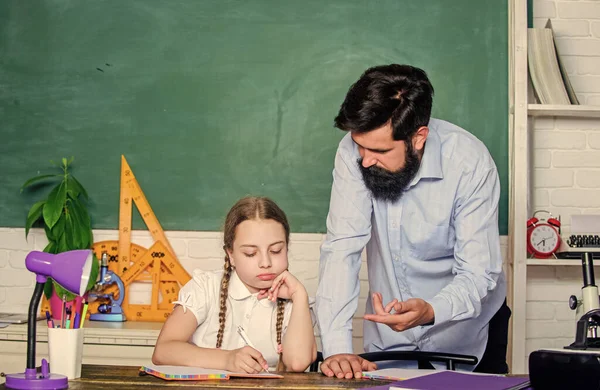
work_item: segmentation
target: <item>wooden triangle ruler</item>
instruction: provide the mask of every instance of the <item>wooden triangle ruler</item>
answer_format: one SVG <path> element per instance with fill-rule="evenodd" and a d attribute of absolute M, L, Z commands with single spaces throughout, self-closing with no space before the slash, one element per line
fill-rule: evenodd
<path fill-rule="evenodd" d="M 92 248 L 99 260 L 105 252 L 109 258 L 109 269 L 119 275 L 124 283 L 126 292 L 122 308 L 128 320 L 133 321 L 164 321 L 172 311 L 172 302 L 176 300 L 181 286 L 188 282 L 191 278 L 189 274 L 180 264 L 162 228 L 124 156 L 121 156 L 121 163 L 120 202 L 119 207 L 119 241 L 104 241 L 95 243 Z M 131 242 L 131 221 L 133 204 L 135 204 L 155 242 L 148 250 Z M 151 303 L 147 304 L 129 304 L 129 290 L 133 282 L 152 283 Z M 104 302 L 94 302 L 89 309 L 91 313 L 96 312 L 98 305 Z M 118 293 L 116 286 L 110 286 L 104 293 Z"/>

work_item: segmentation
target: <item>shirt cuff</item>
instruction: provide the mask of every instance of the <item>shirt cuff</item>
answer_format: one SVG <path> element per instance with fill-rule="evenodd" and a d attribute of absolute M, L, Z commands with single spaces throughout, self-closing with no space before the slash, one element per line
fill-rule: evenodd
<path fill-rule="evenodd" d="M 321 335 L 321 340 L 323 345 L 323 349 L 322 353 L 324 358 L 337 354 L 342 354 L 353 353 L 352 340 L 352 332 L 342 331 L 340 332 L 336 332 L 336 334 L 331 334 L 326 337 L 327 341 L 324 341 L 324 337 Z"/>
<path fill-rule="evenodd" d="M 452 306 L 450 302 L 445 298 L 438 295 L 431 299 L 426 301 L 432 306 L 434 313 L 434 321 L 433 325 L 437 326 L 445 323 L 451 320 L 452 312 Z"/>

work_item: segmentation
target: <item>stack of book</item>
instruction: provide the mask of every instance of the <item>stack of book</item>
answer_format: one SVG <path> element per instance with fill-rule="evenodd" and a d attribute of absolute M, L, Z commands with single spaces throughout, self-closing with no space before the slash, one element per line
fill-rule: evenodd
<path fill-rule="evenodd" d="M 541 104 L 563 105 L 574 104 L 580 104 L 571 85 L 565 68 L 561 60 L 555 43 L 553 29 L 549 19 L 544 28 L 528 28 L 528 62 L 531 81 L 537 98 Z"/>

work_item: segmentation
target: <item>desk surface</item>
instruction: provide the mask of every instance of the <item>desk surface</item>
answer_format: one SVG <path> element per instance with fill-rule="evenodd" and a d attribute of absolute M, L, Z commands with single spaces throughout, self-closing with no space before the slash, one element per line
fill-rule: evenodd
<path fill-rule="evenodd" d="M 237 378 L 226 380 L 192 381 L 167 381 L 148 375 L 138 376 L 138 367 L 107 366 L 99 365 L 88 365 L 84 364 L 82 368 L 82 377 L 78 379 L 69 381 L 69 389 L 77 390 L 82 389 L 90 390 L 111 389 L 134 390 L 143 389 L 148 390 L 161 389 L 167 387 L 229 389 L 244 389 L 259 388 L 263 390 L 276 389 L 301 389 L 305 390 L 318 389 L 355 389 L 372 387 L 389 383 L 389 381 L 362 379 L 358 380 L 354 379 L 347 380 L 327 377 L 319 373 L 284 373 L 284 379 L 257 379 Z M 4 389 L 5 385 L 0 385 L 0 389 Z"/>

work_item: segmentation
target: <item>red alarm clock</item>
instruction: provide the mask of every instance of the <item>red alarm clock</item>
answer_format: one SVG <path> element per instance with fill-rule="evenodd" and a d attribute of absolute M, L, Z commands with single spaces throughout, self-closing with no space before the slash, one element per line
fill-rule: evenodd
<path fill-rule="evenodd" d="M 542 210 L 535 212 L 534 216 L 527 221 L 527 251 L 535 257 L 540 258 L 548 258 L 554 255 L 559 248 L 562 242 L 560 235 L 560 223 L 559 219 L 553 218 L 550 212 Z M 548 213 L 548 217 L 546 220 L 536 218 L 535 215 L 540 212 Z"/>

